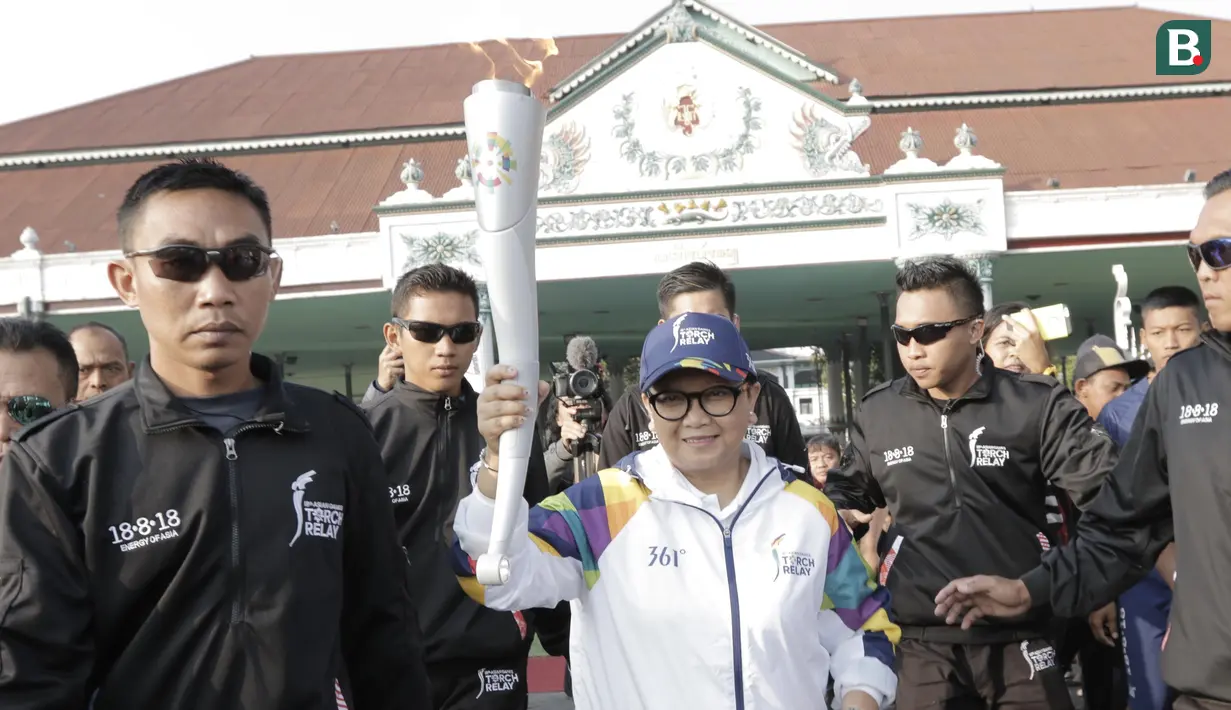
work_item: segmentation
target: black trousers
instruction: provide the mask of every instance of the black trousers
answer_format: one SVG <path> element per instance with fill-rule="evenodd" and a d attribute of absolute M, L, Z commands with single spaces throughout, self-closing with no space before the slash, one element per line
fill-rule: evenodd
<path fill-rule="evenodd" d="M 427 669 L 433 690 L 433 710 L 525 710 L 528 706 L 527 673 L 527 660 L 525 656 L 519 659 L 502 661 L 453 662 L 445 664 L 430 664 Z"/>
<path fill-rule="evenodd" d="M 945 710 L 1072 710 L 1073 706 L 1055 650 L 1047 639 L 1038 639 L 1000 644 L 951 644 L 903 638 L 897 653 L 898 688 L 896 710 L 913 710 L 925 708 Z"/>
<path fill-rule="evenodd" d="M 1120 647 L 1111 648 L 1100 643 L 1095 639 L 1086 619 L 1072 619 L 1067 623 L 1060 646 L 1060 666 L 1069 666 L 1074 659 L 1079 660 L 1085 710 L 1125 710 L 1128 705 L 1127 677 L 1123 665 L 1123 653 Z"/>

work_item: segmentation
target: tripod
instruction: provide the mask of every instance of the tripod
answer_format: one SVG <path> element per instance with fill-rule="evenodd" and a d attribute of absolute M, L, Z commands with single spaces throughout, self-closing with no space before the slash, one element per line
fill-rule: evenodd
<path fill-rule="evenodd" d="M 577 441 L 573 448 L 573 482 L 576 483 L 595 474 L 592 458 L 592 454 L 597 451 L 601 440 L 600 436 L 588 431 L 583 438 Z"/>

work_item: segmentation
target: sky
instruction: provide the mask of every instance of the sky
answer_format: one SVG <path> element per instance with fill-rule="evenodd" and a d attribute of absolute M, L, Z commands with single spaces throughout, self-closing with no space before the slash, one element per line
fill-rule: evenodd
<path fill-rule="evenodd" d="M 192 3 L 163 0 L 62 0 L 58 3 L 3 0 L 4 30 L 0 48 L 0 124 L 78 104 L 257 56 L 382 48 L 521 37 L 550 37 L 621 32 L 633 29 L 668 5 L 668 0 L 520 0 L 262 0 L 210 0 Z M 710 0 L 712 6 L 741 21 L 756 24 L 930 14 L 949 14 L 1136 5 L 1174 12 L 1231 19 L 1229 0 L 1145 0 L 1136 3 L 1089 0 L 744 0 Z"/>

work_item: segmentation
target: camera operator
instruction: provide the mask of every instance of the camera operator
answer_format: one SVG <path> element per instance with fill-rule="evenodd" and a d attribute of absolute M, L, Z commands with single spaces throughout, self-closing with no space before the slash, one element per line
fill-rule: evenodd
<path fill-rule="evenodd" d="M 550 435 L 545 450 L 545 463 L 550 492 L 558 493 L 597 471 L 598 450 L 601 437 L 597 432 L 605 425 L 607 414 L 611 407 L 606 395 L 597 404 L 570 401 L 566 398 L 555 398 L 556 408 L 544 407 L 547 420 L 542 428 Z"/>
<path fill-rule="evenodd" d="M 554 411 L 554 421 L 549 422 L 553 439 L 547 444 L 545 455 L 550 487 L 553 492 L 558 492 L 598 472 L 598 453 L 602 429 L 611 406 L 604 384 L 597 344 L 589 336 L 575 336 L 567 343 L 566 364 L 557 366 L 552 391 L 556 406 L 547 408 L 549 418 Z"/>

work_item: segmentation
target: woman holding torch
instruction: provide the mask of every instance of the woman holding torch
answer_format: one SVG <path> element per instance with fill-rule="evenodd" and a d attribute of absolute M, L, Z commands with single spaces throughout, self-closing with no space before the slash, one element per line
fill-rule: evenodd
<path fill-rule="evenodd" d="M 658 446 L 637 456 L 623 469 L 607 469 L 528 510 L 523 502 L 508 550 L 509 576 L 504 585 L 484 587 L 474 579 L 475 558 L 487 551 L 492 528 L 501 432 L 520 426 L 530 394 L 511 381 L 516 373 L 506 366 L 492 367 L 478 405 L 479 428 L 489 446 L 473 470 L 474 490 L 460 505 L 455 519 L 457 572 L 464 588 L 479 602 L 503 610 L 553 606 L 566 599 L 573 603 L 572 669 L 574 697 L 579 710 L 675 710 L 679 708 L 792 710 L 822 706 L 831 675 L 839 710 L 887 707 L 895 699 L 894 648 L 900 633 L 886 615 L 888 595 L 852 544 L 850 533 L 827 498 L 744 438 L 760 390 L 748 349 L 732 322 L 717 316 L 687 312 L 656 327 L 645 340 L 641 363 L 641 398 L 660 440 Z"/>

